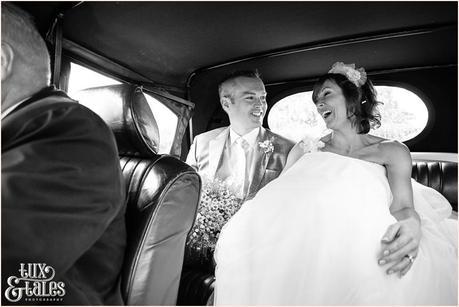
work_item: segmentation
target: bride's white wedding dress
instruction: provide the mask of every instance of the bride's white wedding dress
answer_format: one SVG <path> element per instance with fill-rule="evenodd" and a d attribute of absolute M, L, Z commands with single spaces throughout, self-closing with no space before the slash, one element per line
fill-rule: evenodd
<path fill-rule="evenodd" d="M 396 274 L 386 275 L 387 266 L 380 266 L 377 262 L 382 245 L 380 240 L 390 224 L 397 222 L 388 210 L 392 198 L 384 166 L 327 152 L 312 152 L 305 155 L 283 174 L 260 191 L 254 199 L 245 203 L 224 227 L 218 241 L 215 253 L 216 271 L 215 304 L 274 305 L 453 305 L 457 305 L 457 221 L 448 219 L 451 213 L 451 206 L 440 193 L 412 181 L 415 207 L 422 219 L 422 236 L 418 255 L 408 273 L 400 279 Z"/>

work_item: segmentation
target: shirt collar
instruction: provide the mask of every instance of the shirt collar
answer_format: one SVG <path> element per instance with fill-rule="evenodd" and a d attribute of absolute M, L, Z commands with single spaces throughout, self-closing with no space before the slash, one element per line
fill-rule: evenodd
<path fill-rule="evenodd" d="M 29 103 L 43 98 L 47 96 L 51 93 L 56 92 L 56 89 L 54 85 L 50 85 L 40 90 L 34 94 L 26 98 L 7 108 L 5 111 L 1 112 L 1 119 L 3 119 L 12 112 L 23 105 L 27 105 Z M 66 93 L 62 92 L 60 93 L 64 94 Z"/>
<path fill-rule="evenodd" d="M 249 132 L 241 136 L 235 132 L 231 127 L 230 130 L 230 138 L 231 146 L 238 138 L 243 137 L 252 148 L 257 139 L 260 129 L 260 127 L 256 127 L 258 128 L 255 128 Z"/>
<path fill-rule="evenodd" d="M 31 96 L 28 97 L 22 100 L 7 108 L 5 111 L 1 112 L 1 118 L 2 120 L 9 114 L 13 111 L 20 105 L 24 102 L 28 100 Z"/>

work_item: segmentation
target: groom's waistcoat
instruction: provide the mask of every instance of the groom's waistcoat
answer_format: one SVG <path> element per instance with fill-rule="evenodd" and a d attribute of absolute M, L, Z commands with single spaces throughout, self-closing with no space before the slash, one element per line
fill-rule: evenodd
<path fill-rule="evenodd" d="M 292 141 L 261 127 L 257 139 L 257 143 L 254 149 L 253 159 L 248 163 L 252 164 L 247 168 L 252 170 L 248 178 L 250 183 L 248 189 L 247 200 L 251 198 L 263 187 L 268 183 L 279 176 L 285 165 L 288 154 L 294 145 Z M 196 136 L 189 151 L 186 162 L 197 170 L 197 172 L 209 179 L 216 178 L 226 143 L 229 139 L 229 127 L 225 127 L 212 130 Z"/>

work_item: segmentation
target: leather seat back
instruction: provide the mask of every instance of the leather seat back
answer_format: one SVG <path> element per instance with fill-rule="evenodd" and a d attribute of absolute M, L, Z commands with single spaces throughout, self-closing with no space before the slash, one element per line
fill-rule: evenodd
<path fill-rule="evenodd" d="M 127 305 L 175 305 L 183 261 L 186 238 L 193 224 L 196 215 L 201 186 L 201 179 L 192 167 L 172 156 L 156 154 L 159 147 L 159 136 L 157 124 L 142 91 L 133 85 L 119 85 L 88 89 L 80 92 L 78 96 L 80 102 L 90 108 L 105 120 L 112 129 L 116 137 L 127 193 L 126 223 L 128 236 L 127 247 L 121 281 L 122 292 Z"/>
<path fill-rule="evenodd" d="M 458 171 L 457 162 L 445 161 L 436 161 L 421 159 L 413 159 L 412 166 L 412 178 L 424 185 L 431 187 L 441 193 L 451 204 L 454 211 L 458 212 L 458 205 L 457 201 L 458 193 Z"/>

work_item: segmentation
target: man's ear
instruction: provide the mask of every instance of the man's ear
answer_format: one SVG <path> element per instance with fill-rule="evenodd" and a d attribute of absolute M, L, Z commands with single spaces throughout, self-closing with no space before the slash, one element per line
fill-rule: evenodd
<path fill-rule="evenodd" d="M 2 81 L 6 79 L 11 75 L 12 71 L 14 55 L 14 52 L 12 48 L 9 44 L 5 42 L 1 42 L 1 79 Z"/>
<path fill-rule="evenodd" d="M 230 104 L 231 104 L 231 99 L 228 97 L 225 96 L 220 99 L 220 101 L 222 106 L 224 110 L 227 110 L 228 109 Z"/>

